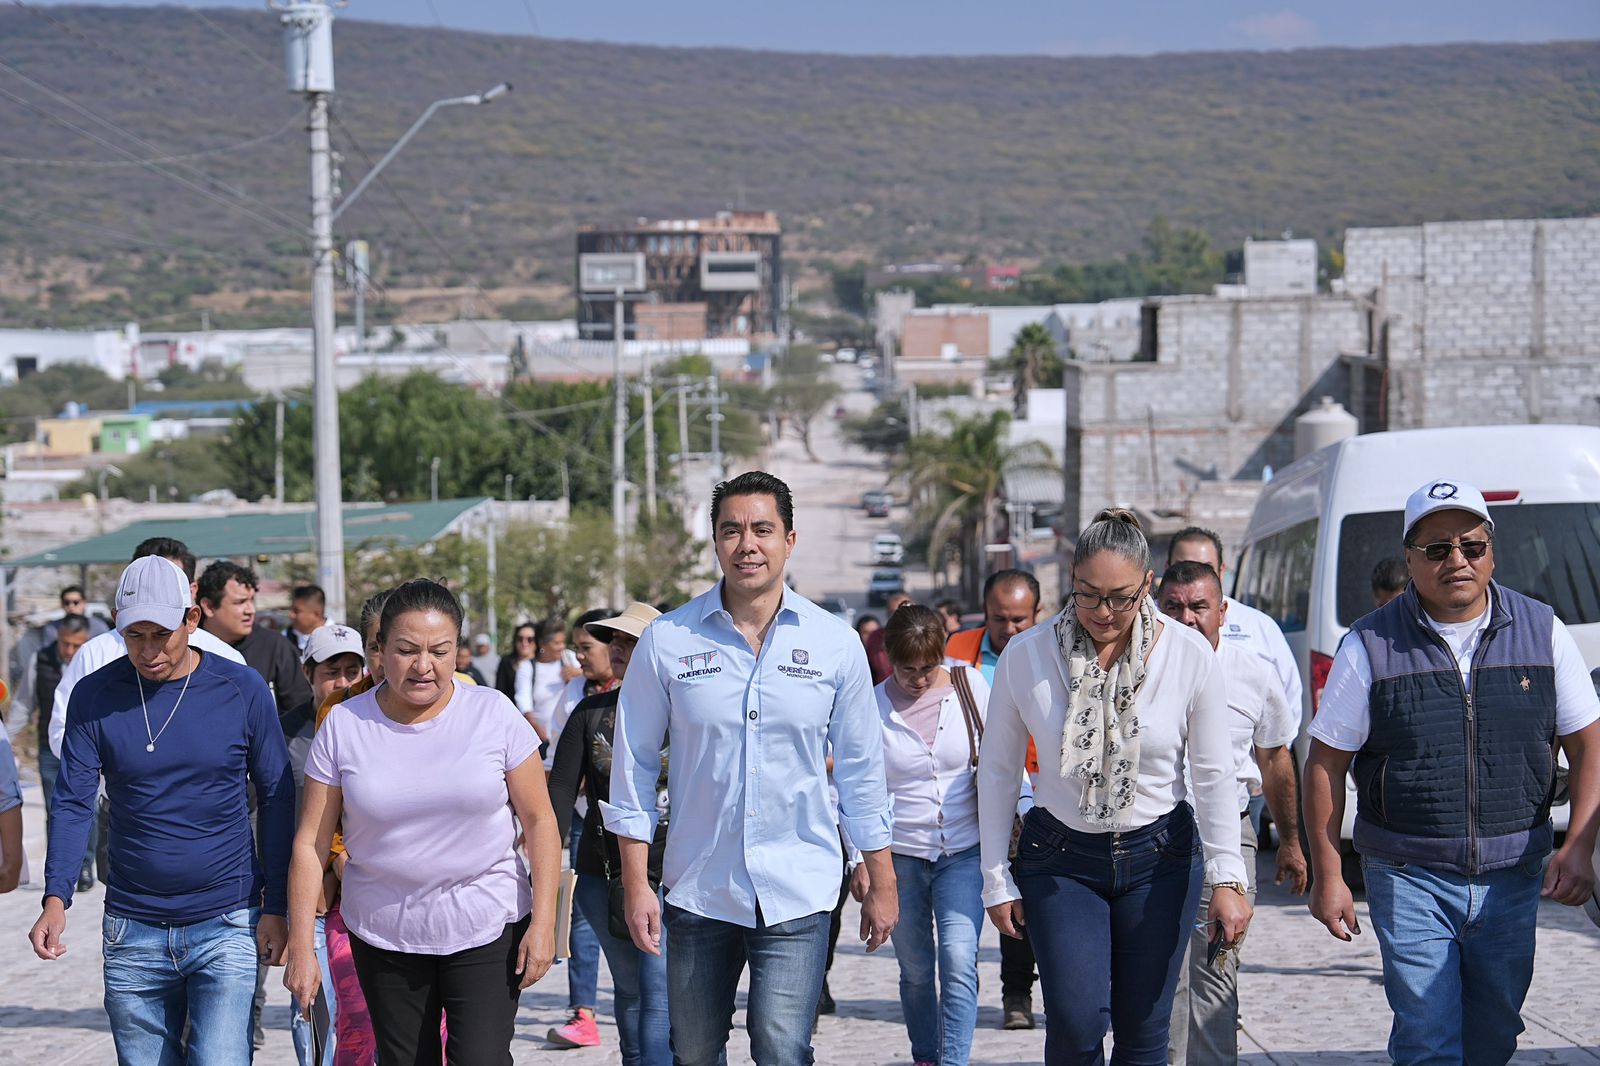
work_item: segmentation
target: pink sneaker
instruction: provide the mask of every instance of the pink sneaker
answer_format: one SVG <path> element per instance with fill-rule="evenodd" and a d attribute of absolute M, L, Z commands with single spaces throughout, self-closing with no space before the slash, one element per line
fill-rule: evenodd
<path fill-rule="evenodd" d="M 587 1008 L 575 1008 L 567 1022 L 559 1028 L 552 1028 L 547 1033 L 547 1041 L 559 1048 L 568 1049 L 598 1046 L 601 1040 L 593 1012 Z"/>

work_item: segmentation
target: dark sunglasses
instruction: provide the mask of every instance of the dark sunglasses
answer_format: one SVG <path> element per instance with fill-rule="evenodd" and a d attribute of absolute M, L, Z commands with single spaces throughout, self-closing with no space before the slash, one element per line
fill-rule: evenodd
<path fill-rule="evenodd" d="M 1490 546 L 1490 540 L 1464 540 L 1460 541 L 1441 541 L 1422 545 L 1406 544 L 1407 550 L 1420 551 L 1430 562 L 1442 562 L 1449 558 L 1453 551 L 1458 549 L 1466 560 L 1478 560 L 1485 556 Z"/>

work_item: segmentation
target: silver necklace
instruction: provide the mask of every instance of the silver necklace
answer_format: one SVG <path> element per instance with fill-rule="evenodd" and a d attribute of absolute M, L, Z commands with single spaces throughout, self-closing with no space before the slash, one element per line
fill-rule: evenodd
<path fill-rule="evenodd" d="M 146 748 L 146 752 L 155 752 L 156 742 L 171 723 L 186 693 L 189 682 L 195 670 L 190 670 L 185 676 L 183 686 L 171 712 L 162 727 L 152 735 L 150 721 L 143 691 L 142 682 L 142 676 L 136 672 L 136 681 L 138 685 L 148 742 Z M 188 661 L 189 649 L 186 650 L 184 663 Z"/>

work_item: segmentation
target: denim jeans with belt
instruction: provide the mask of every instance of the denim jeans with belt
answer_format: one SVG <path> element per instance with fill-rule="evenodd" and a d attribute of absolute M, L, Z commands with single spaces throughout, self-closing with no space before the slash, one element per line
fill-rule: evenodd
<path fill-rule="evenodd" d="M 178 925 L 148 923 L 107 913 L 103 918 L 104 999 L 119 1063 L 142 1066 L 237 1066 L 251 1062 L 252 1005 L 258 959 L 255 931 L 260 910 L 240 908 L 209 919 Z M 189 1026 L 187 1058 L 181 1045 L 187 1019 Z"/>
<path fill-rule="evenodd" d="M 1542 857 L 1517 866 L 1469 876 L 1366 856 L 1361 859 L 1369 906 L 1382 957 L 1385 992 L 1394 1017 L 1387 1051 L 1398 1066 L 1451 1063 L 1473 1066 L 1498 1066 L 1510 1060 L 1524 1027 L 1520 1013 L 1533 973 L 1538 905 L 1545 861 Z"/>
<path fill-rule="evenodd" d="M 678 1066 L 721 1066 L 726 1063 L 726 1044 L 731 1028 L 738 982 L 747 963 L 751 971 L 746 1015 L 752 1057 L 757 1066 L 808 1066 L 815 1061 L 810 1041 L 824 974 L 830 918 L 829 910 L 775 924 L 761 922 L 754 928 L 698 915 L 666 903 L 662 920 L 670 946 L 667 962 L 672 1049 Z"/>
<path fill-rule="evenodd" d="M 900 970 L 899 993 L 914 1060 L 949 1066 L 966 1066 L 977 1020 L 977 962 L 978 938 L 983 919 L 981 867 L 977 845 L 932 861 L 893 853 L 900 907 L 900 920 L 891 937 Z"/>
<path fill-rule="evenodd" d="M 1189 805 L 1182 803 L 1149 825 L 1125 832 L 1089 833 L 1070 829 L 1039 806 L 1028 812 L 1012 868 L 1038 964 L 1046 1016 L 1045 1061 L 1048 1066 L 1103 1063 L 1102 1039 L 1109 1027 L 1114 1035 L 1112 1063 L 1134 1066 L 1165 1066 L 1173 995 L 1203 881 L 1200 838 Z"/>

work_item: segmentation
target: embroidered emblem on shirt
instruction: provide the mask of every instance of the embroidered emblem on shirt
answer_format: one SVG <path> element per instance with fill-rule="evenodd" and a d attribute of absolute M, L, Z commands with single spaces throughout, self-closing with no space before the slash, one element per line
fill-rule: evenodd
<path fill-rule="evenodd" d="M 715 664 L 720 653 L 716 650 L 707 650 L 680 657 L 676 660 L 686 669 L 676 675 L 676 679 L 684 680 L 713 675 L 721 672 L 721 667 Z"/>
<path fill-rule="evenodd" d="M 1522 691 L 1526 692 L 1530 690 L 1531 684 L 1530 679 L 1524 675 L 1520 680 L 1519 684 Z"/>
<path fill-rule="evenodd" d="M 794 649 L 791 654 L 793 663 L 800 665 L 807 665 L 809 662 L 809 655 L 808 651 L 801 649 Z"/>

